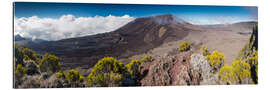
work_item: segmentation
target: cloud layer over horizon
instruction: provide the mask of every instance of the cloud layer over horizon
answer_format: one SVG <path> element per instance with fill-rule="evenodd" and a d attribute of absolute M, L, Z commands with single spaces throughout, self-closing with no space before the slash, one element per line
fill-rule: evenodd
<path fill-rule="evenodd" d="M 105 17 L 101 16 L 89 17 L 76 17 L 72 15 L 68 14 L 70 15 L 64 15 L 59 18 L 53 19 L 55 18 L 39 18 L 38 16 L 26 17 L 28 18 L 23 17 L 19 18 L 15 17 L 14 22 L 14 34 L 16 35 L 18 34 L 24 37 L 35 39 L 52 40 L 58 40 L 67 38 L 78 37 L 89 35 L 91 35 L 113 31 L 121 27 L 131 21 L 135 19 L 135 18 L 128 15 L 120 16 L 114 16 L 110 15 Z"/>

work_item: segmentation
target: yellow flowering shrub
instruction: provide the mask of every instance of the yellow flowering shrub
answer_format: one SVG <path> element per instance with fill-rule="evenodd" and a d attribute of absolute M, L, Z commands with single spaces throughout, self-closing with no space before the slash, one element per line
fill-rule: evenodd
<path fill-rule="evenodd" d="M 232 66 L 226 65 L 224 65 L 219 71 L 219 75 L 221 79 L 224 83 L 234 83 L 236 79 L 235 74 L 233 71 L 234 71 Z"/>
<path fill-rule="evenodd" d="M 230 84 L 234 84 L 239 83 L 239 84 L 244 83 L 249 83 L 248 81 L 244 81 L 249 79 L 251 78 L 250 65 L 248 64 L 244 61 L 240 60 L 237 60 L 233 62 L 231 66 L 227 65 L 224 65 L 219 71 L 219 75 L 221 79 L 224 83 Z"/>
<path fill-rule="evenodd" d="M 216 50 L 214 51 L 213 51 L 211 55 L 207 55 L 206 58 L 209 62 L 211 67 L 215 68 L 214 69 L 214 70 L 218 70 L 221 66 L 222 67 L 225 61 L 225 57 L 223 53 L 221 53 Z"/>
<path fill-rule="evenodd" d="M 201 46 L 200 49 L 201 53 L 202 51 L 203 56 L 206 56 L 210 54 L 208 50 L 208 47 L 206 46 Z"/>
<path fill-rule="evenodd" d="M 185 41 L 183 42 L 179 45 L 178 50 L 179 51 L 181 52 L 190 50 L 190 42 Z"/>

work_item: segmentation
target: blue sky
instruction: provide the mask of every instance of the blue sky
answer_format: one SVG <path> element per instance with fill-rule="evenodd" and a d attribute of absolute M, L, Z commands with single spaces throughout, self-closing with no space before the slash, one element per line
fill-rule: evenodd
<path fill-rule="evenodd" d="M 163 14 L 172 14 L 179 18 L 195 24 L 212 24 L 227 23 L 231 23 L 243 21 L 257 21 L 257 14 L 257 7 L 248 6 L 205 6 L 183 5 L 149 5 L 127 4 L 101 4 L 79 3 L 46 3 L 24 2 L 15 2 L 14 5 L 15 6 L 14 11 L 15 17 L 26 17 L 37 16 L 41 18 L 58 18 L 64 15 L 70 14 L 76 17 L 83 17 L 104 16 L 112 15 L 115 16 L 119 16 L 128 15 L 134 17 L 142 17 Z"/>

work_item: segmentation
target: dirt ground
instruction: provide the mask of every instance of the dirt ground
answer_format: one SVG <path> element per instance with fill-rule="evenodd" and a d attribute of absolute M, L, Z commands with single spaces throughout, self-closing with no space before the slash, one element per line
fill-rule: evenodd
<path fill-rule="evenodd" d="M 158 47 L 151 50 L 145 54 L 144 54 L 133 56 L 133 58 L 137 58 L 137 59 L 147 54 L 150 55 L 155 56 L 161 56 L 170 54 L 176 51 L 177 47 L 179 46 L 182 41 L 187 41 L 191 42 L 192 48 L 193 51 L 198 52 L 199 52 L 200 46 L 204 45 L 207 46 L 210 51 L 218 50 L 220 52 L 224 53 L 225 59 L 225 64 L 226 64 L 230 65 L 235 59 L 237 56 L 239 52 L 249 40 L 250 34 L 239 34 L 239 32 L 246 33 L 248 33 L 252 31 L 252 29 L 250 28 L 238 26 L 226 26 L 222 27 L 214 27 L 216 28 L 208 27 L 209 28 L 204 27 L 203 30 L 199 31 L 190 32 L 188 36 L 181 40 L 165 43 L 162 45 Z"/>

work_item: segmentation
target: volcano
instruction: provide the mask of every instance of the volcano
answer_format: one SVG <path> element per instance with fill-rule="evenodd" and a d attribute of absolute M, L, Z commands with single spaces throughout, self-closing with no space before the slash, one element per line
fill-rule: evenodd
<path fill-rule="evenodd" d="M 251 32 L 252 28 L 246 26 L 253 26 L 256 22 L 241 24 L 241 23 L 230 25 L 221 26 L 221 25 L 202 26 L 198 25 L 194 25 L 189 23 L 170 14 L 164 14 L 166 15 L 161 15 L 138 18 L 128 23 L 122 27 L 111 32 L 81 37 L 72 38 L 55 41 L 46 41 L 38 43 L 28 43 L 24 44 L 24 46 L 32 49 L 38 53 L 50 53 L 54 54 L 60 58 L 64 68 L 75 68 L 77 67 L 90 68 L 97 63 L 96 62 L 104 57 L 114 57 L 117 59 L 123 59 L 128 60 L 131 56 L 143 54 L 152 51 L 157 53 L 162 52 L 166 53 L 173 48 L 169 48 L 170 47 L 177 48 L 180 43 L 185 40 L 191 42 L 195 50 L 199 50 L 200 45 L 204 45 L 209 46 L 209 49 L 212 50 L 218 49 L 220 51 L 224 51 L 225 55 L 232 56 L 228 59 L 234 58 L 233 54 L 237 55 L 236 53 L 240 51 L 242 47 L 248 39 L 249 35 L 243 34 L 240 35 L 239 32 L 243 33 L 247 33 Z M 229 50 L 225 47 L 228 46 L 232 47 L 235 49 Z M 169 45 L 165 47 L 161 45 L 167 44 Z"/>
<path fill-rule="evenodd" d="M 80 66 L 91 67 L 100 59 L 107 56 L 110 56 L 118 58 L 126 58 L 138 54 L 144 53 L 149 50 L 159 46 L 164 43 L 181 39 L 187 36 L 191 29 L 189 27 L 193 25 L 188 23 L 182 20 L 178 19 L 172 15 L 167 14 L 165 15 L 160 15 L 140 18 L 134 19 L 136 20 L 130 22 L 122 27 L 112 32 L 104 33 L 95 35 L 80 37 L 66 39 L 55 41 L 48 41 L 39 43 L 31 44 L 25 44 L 24 46 L 28 47 L 34 50 L 39 53 L 44 53 L 46 52 L 54 54 L 62 59 L 64 65 L 75 66 L 73 67 Z"/>

